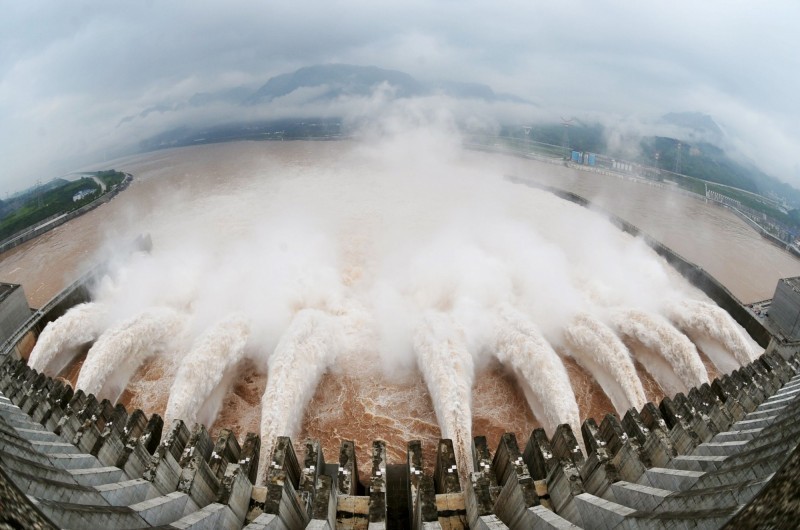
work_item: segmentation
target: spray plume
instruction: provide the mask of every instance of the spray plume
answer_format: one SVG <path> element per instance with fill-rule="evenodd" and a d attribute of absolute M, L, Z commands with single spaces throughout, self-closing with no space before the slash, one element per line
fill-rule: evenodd
<path fill-rule="evenodd" d="M 187 355 L 183 358 L 171 388 L 165 416 L 167 421 L 181 419 L 190 425 L 198 421 L 198 417 L 202 415 L 204 422 L 209 425 L 213 423 L 221 403 L 220 393 L 224 394 L 227 389 L 226 385 L 222 384 L 226 374 L 234 371 L 236 366 L 243 358 L 250 331 L 249 321 L 244 315 L 234 314 L 220 321 L 211 327 L 198 338 Z"/>
<path fill-rule="evenodd" d="M 56 375 L 74 359 L 82 347 L 96 340 L 104 328 L 105 318 L 107 311 L 106 306 L 96 303 L 83 303 L 73 307 L 57 320 L 47 325 L 40 335 L 28 361 L 31 367 L 41 372 L 45 372 Z"/>
<path fill-rule="evenodd" d="M 432 399 L 442 437 L 453 441 L 455 454 L 461 480 L 465 481 L 473 469 L 471 428 L 472 414 L 472 389 L 475 375 L 473 358 L 466 347 L 463 330 L 453 322 L 451 318 L 443 313 L 429 310 L 424 313 L 414 336 L 414 349 L 416 353 L 418 366 L 422 374 Z"/>
<path fill-rule="evenodd" d="M 577 316 L 571 325 L 565 329 L 566 341 L 577 361 L 598 380 L 620 416 L 631 407 L 641 409 L 646 401 L 644 390 L 628 351 L 619 338 L 604 324 L 591 315 L 584 313 Z"/>
<path fill-rule="evenodd" d="M 708 382 L 708 375 L 697 350 L 693 343 L 662 317 L 636 309 L 618 311 L 612 317 L 613 324 L 620 334 L 634 339 L 650 350 L 657 352 L 667 363 L 676 376 L 682 387 L 678 391 L 685 391 L 689 388 L 698 386 Z M 659 382 L 666 377 L 662 370 L 648 365 L 646 358 L 639 358 L 648 370 Z"/>
<path fill-rule="evenodd" d="M 668 307 L 670 318 L 682 329 L 691 334 L 710 339 L 717 342 L 723 346 L 724 350 L 733 356 L 739 365 L 744 365 L 756 359 L 758 354 L 752 348 L 737 324 L 729 314 L 721 308 L 711 303 L 698 300 L 684 300 Z M 727 366 L 717 366 L 726 371 Z"/>
<path fill-rule="evenodd" d="M 580 419 L 578 405 L 565 368 L 558 355 L 535 327 L 526 317 L 510 306 L 503 306 L 498 313 L 497 345 L 495 354 L 499 361 L 513 370 L 519 384 L 524 390 L 530 407 L 547 432 L 551 435 L 559 424 L 568 423 L 575 433 L 580 432 Z"/>
<path fill-rule="evenodd" d="M 278 343 L 268 362 L 268 380 L 262 399 L 261 432 L 261 455 L 257 483 L 262 484 L 266 479 L 273 446 L 278 436 L 293 436 L 298 430 L 305 407 L 312 397 L 321 377 L 328 365 L 332 363 L 337 352 L 337 335 L 336 324 L 330 315 L 317 309 L 301 309 L 294 317 Z"/>
<path fill-rule="evenodd" d="M 388 127 L 397 134 L 374 141 L 284 145 L 243 143 L 214 148 L 225 154 L 225 180 L 192 151 L 168 152 L 156 172 L 138 182 L 157 190 L 163 207 L 146 206 L 133 227 L 152 233 L 154 252 L 127 260 L 112 289 L 96 289 L 96 299 L 112 311 L 110 322 L 120 322 L 94 345 L 78 382 L 93 391 L 120 390 L 144 357 L 163 350 L 169 335 L 184 327 L 164 306 L 190 313 L 195 346 L 175 381 L 165 381 L 162 388 L 174 387 L 168 413 L 189 418 L 198 405 L 205 416 L 222 399 L 246 341 L 249 353 L 268 355 L 269 377 L 262 401 L 262 479 L 275 436 L 296 434 L 305 408 L 326 368 L 336 356 L 343 370 L 351 369 L 342 353 L 356 340 L 363 340 L 357 351 L 379 353 L 386 374 L 418 365 L 431 394 L 443 437 L 454 439 L 463 478 L 471 468 L 471 393 L 476 371 L 492 353 L 515 372 L 532 408 L 546 428 L 565 421 L 575 427 L 574 393 L 551 347 L 564 335 L 578 362 L 598 379 L 619 412 L 644 403 L 644 393 L 628 351 L 612 331 L 597 320 L 597 306 L 634 307 L 660 313 L 668 293 L 690 293 L 684 280 L 664 274 L 666 266 L 648 247 L 616 229 L 597 214 L 543 192 L 507 182 L 501 160 L 459 150 L 455 129 L 418 128 Z M 654 348 L 678 374 L 684 369 L 701 378 L 685 344 L 677 348 Z M 48 366 L 47 356 L 75 346 L 46 346 L 55 340 L 43 334 L 34 362 Z M 646 345 L 649 336 L 679 340 L 651 322 L 648 329 L 626 331 Z M 752 354 L 741 339 L 717 333 L 742 363 Z M 353 326 L 336 308 L 365 307 L 361 325 Z M 221 323 L 238 310 L 250 321 L 249 335 L 234 323 Z M 50 326 L 92 326 L 76 314 Z M 99 334 L 69 332 L 78 344 L 91 341 Z M 381 371 L 363 361 L 358 366 L 367 378 Z M 209 371 L 214 372 L 193 387 L 188 382 Z M 190 370 L 206 358 L 205 371 Z M 347 337 L 347 329 L 358 329 L 357 337 Z M 173 316 L 147 316 L 160 310 Z M 199 389 L 196 396 L 186 397 L 186 391 Z M 674 363 L 689 359 L 680 370 Z M 192 186 L 181 184 L 190 174 Z"/>
<path fill-rule="evenodd" d="M 147 358 L 165 352 L 171 341 L 180 334 L 186 322 L 186 316 L 170 308 L 151 308 L 130 319 L 123 322 L 104 332 L 90 350 L 78 377 L 77 386 L 85 392 L 116 401 L 126 386 L 131 377 Z"/>

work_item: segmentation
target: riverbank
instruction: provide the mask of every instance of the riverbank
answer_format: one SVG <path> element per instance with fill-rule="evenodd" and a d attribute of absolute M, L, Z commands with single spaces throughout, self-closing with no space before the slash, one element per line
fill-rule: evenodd
<path fill-rule="evenodd" d="M 112 199 L 119 193 L 127 188 L 133 180 L 133 176 L 129 173 L 125 173 L 125 179 L 118 185 L 113 187 L 108 191 L 93 201 L 77 209 L 70 212 L 57 214 L 46 219 L 35 226 L 24 231 L 13 235 L 0 243 L 0 255 L 57 227 L 98 207 L 108 202 Z"/>

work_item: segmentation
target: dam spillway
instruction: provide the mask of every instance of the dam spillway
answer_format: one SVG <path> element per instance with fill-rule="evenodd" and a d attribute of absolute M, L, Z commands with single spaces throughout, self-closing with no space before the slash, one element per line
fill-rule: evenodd
<path fill-rule="evenodd" d="M 297 444 L 284 435 L 273 438 L 266 454 L 261 434 L 222 430 L 213 436 L 205 425 L 176 419 L 167 423 L 157 414 L 148 415 L 97 397 L 30 368 L 12 349 L 0 369 L 1 454 L 4 488 L 14 500 L 13 520 L 27 525 L 122 528 L 308 528 L 351 529 L 390 528 L 661 528 L 665 526 L 716 528 L 745 516 L 772 480 L 792 480 L 780 471 L 785 461 L 796 456 L 799 434 L 795 419 L 800 412 L 800 359 L 767 353 L 727 374 L 660 401 L 630 408 L 622 414 L 553 426 L 552 435 L 538 427 L 525 439 L 506 432 L 492 448 L 480 431 L 468 440 L 470 463 L 463 462 L 452 439 L 439 439 L 427 463 L 420 440 L 406 443 L 404 463 L 389 460 L 386 441 L 372 441 L 369 461 L 358 463 L 354 441 L 342 440 L 338 454 L 325 454 L 319 441 L 311 439 Z M 31 318 L 50 321 L 73 305 L 89 294 L 79 283 Z M 790 511 L 776 517 L 791 517 Z"/>
<path fill-rule="evenodd" d="M 420 284 L 411 286 L 417 290 L 410 300 L 426 309 L 423 320 L 405 322 L 390 310 L 377 319 L 379 325 L 373 327 L 363 302 L 370 299 L 386 301 L 386 289 L 354 289 L 383 269 L 363 265 L 374 265 L 369 256 L 370 245 L 364 245 L 357 237 L 345 240 L 343 256 L 347 258 L 345 266 L 332 277 L 326 271 L 315 278 L 324 284 L 332 279 L 348 294 L 361 293 L 370 295 L 362 297 L 318 297 L 310 305 L 307 297 L 314 290 L 303 292 L 303 296 L 291 300 L 292 312 L 284 320 L 268 320 L 274 341 L 261 350 L 265 353 L 281 350 L 282 365 L 273 365 L 273 357 L 260 363 L 269 363 L 269 370 L 285 370 L 287 377 L 273 381 L 266 407 L 262 407 L 262 425 L 257 420 L 244 429 L 240 423 L 230 434 L 222 430 L 231 416 L 230 411 L 216 426 L 212 426 L 213 410 L 219 406 L 220 389 L 243 375 L 241 364 L 234 371 L 228 363 L 234 364 L 242 353 L 238 345 L 265 326 L 242 323 L 240 326 L 225 324 L 237 321 L 231 302 L 220 294 L 236 286 L 226 279 L 230 270 L 225 269 L 234 260 L 250 256 L 235 246 L 222 246 L 233 258 L 231 261 L 211 262 L 211 281 L 198 283 L 203 287 L 198 298 L 189 288 L 198 268 L 174 267 L 169 261 L 157 261 L 164 257 L 163 237 L 156 237 L 157 250 L 152 261 L 147 256 L 137 256 L 122 265 L 145 265 L 139 269 L 127 267 L 127 276 L 158 273 L 179 288 L 176 289 L 167 282 L 144 285 L 116 281 L 125 275 L 111 275 L 110 281 L 103 280 L 105 291 L 99 298 L 97 289 L 82 301 L 90 303 L 86 314 L 79 318 L 64 316 L 64 330 L 78 324 L 83 333 L 63 333 L 75 343 L 52 341 L 59 346 L 58 354 L 86 353 L 87 343 L 106 345 L 88 353 L 86 362 L 91 369 L 86 371 L 93 388 L 99 388 L 99 395 L 88 397 L 90 407 L 79 406 L 91 415 L 82 417 L 83 423 L 93 422 L 93 415 L 105 423 L 94 425 L 98 431 L 109 423 L 116 426 L 123 415 L 117 406 L 118 419 L 108 420 L 113 413 L 108 410 L 134 369 L 116 370 L 117 364 L 98 359 L 98 351 L 111 355 L 106 360 L 114 358 L 134 364 L 144 362 L 138 370 L 144 377 L 134 374 L 134 380 L 127 386 L 139 389 L 133 406 L 123 407 L 152 426 L 149 432 L 157 430 L 161 413 L 167 416 L 162 427 L 161 448 L 148 448 L 148 471 L 131 479 L 158 482 L 158 497 L 174 494 L 181 498 L 167 509 L 168 515 L 158 515 L 154 522 L 183 527 L 196 525 L 198 528 L 228 521 L 228 512 L 217 505 L 223 502 L 211 502 L 209 490 L 220 491 L 213 481 L 192 479 L 194 471 L 187 472 L 186 480 L 179 478 L 173 488 L 173 477 L 184 477 L 184 469 L 195 470 L 206 478 L 208 475 L 200 461 L 220 472 L 221 468 L 210 465 L 214 454 L 229 454 L 215 466 L 226 466 L 236 458 L 237 445 L 241 458 L 254 463 L 255 445 L 260 456 L 253 467 L 244 463 L 248 475 L 261 472 L 251 479 L 251 490 L 245 519 L 236 524 L 263 524 L 266 527 L 301 527 L 306 524 L 320 528 L 320 513 L 334 510 L 336 528 L 368 528 L 371 522 L 379 527 L 385 505 L 387 527 L 409 527 L 401 522 L 414 520 L 414 500 L 420 491 L 433 491 L 433 501 L 417 504 L 420 514 L 420 524 L 436 522 L 444 527 L 463 527 L 466 524 L 481 524 L 475 517 L 468 515 L 472 501 L 466 495 L 472 489 L 486 488 L 497 493 L 514 477 L 508 471 L 517 467 L 522 471 L 522 463 L 531 477 L 534 473 L 525 461 L 525 447 L 538 444 L 542 453 L 554 452 L 553 447 L 577 447 L 589 459 L 592 452 L 583 433 L 581 419 L 597 417 L 597 429 L 607 432 L 601 443 L 614 445 L 607 436 L 608 431 L 630 438 L 629 423 L 634 420 L 620 421 L 621 432 L 612 420 L 605 421 L 605 412 L 615 410 L 619 419 L 628 417 L 631 407 L 643 418 L 656 416 L 647 408 L 646 401 L 660 402 L 664 394 L 653 396 L 652 388 L 668 388 L 669 383 L 678 388 L 665 393 L 671 397 L 680 390 L 687 400 L 692 386 L 702 387 L 704 370 L 712 374 L 707 384 L 718 378 L 716 374 L 739 370 L 742 363 L 750 364 L 750 359 L 735 356 L 724 348 L 717 352 L 718 360 L 701 359 L 703 363 L 692 363 L 691 378 L 646 379 L 640 365 L 632 369 L 626 347 L 640 360 L 635 342 L 646 343 L 648 335 L 657 334 L 659 345 L 693 330 L 708 334 L 708 318 L 682 320 L 669 315 L 673 308 L 678 308 L 678 316 L 688 316 L 688 311 L 719 312 L 702 305 L 707 299 L 695 294 L 687 298 L 696 304 L 663 306 L 649 304 L 640 305 L 635 302 L 659 301 L 662 295 L 680 291 L 685 296 L 685 285 L 671 279 L 664 290 L 658 276 L 642 281 L 641 271 L 662 273 L 666 269 L 652 253 L 648 254 L 642 241 L 650 243 L 644 235 L 633 241 L 614 237 L 600 239 L 610 244 L 611 260 L 588 260 L 586 252 L 596 238 L 595 220 L 587 217 L 582 208 L 568 210 L 575 224 L 593 227 L 587 231 L 588 238 L 556 229 L 552 234 L 522 233 L 523 238 L 500 241 L 507 246 L 488 247 L 495 235 L 510 233 L 519 236 L 522 226 L 504 220 L 482 234 L 476 222 L 467 218 L 465 226 L 478 235 L 491 236 L 469 242 L 458 231 L 443 234 L 453 236 L 430 240 L 425 232 L 428 228 L 437 228 L 436 219 L 424 217 L 423 229 L 414 233 L 423 237 L 422 251 L 410 269 L 415 274 L 410 278 Z M 342 340 L 353 337 L 353 329 L 378 329 L 382 334 L 388 331 L 380 326 L 395 319 L 399 325 L 395 331 L 411 344 L 407 347 L 416 355 L 410 359 L 423 370 L 452 366 L 454 369 L 437 372 L 426 385 L 421 379 L 416 394 L 423 394 L 425 385 L 433 392 L 442 390 L 433 405 L 436 418 L 430 411 L 425 428 L 437 429 L 452 440 L 437 440 L 438 432 L 428 433 L 422 443 L 407 443 L 417 437 L 416 433 L 400 438 L 393 432 L 394 442 L 373 442 L 368 438 L 353 439 L 336 428 L 318 428 L 308 443 L 303 442 L 305 435 L 297 436 L 302 406 L 291 408 L 307 398 L 325 364 L 333 362 L 332 371 L 339 367 L 353 372 L 364 381 L 372 381 L 375 374 L 364 367 L 386 365 L 403 369 L 403 364 L 392 364 L 392 358 L 363 356 L 363 350 L 342 356 Z M 476 412 L 470 417 L 462 413 L 450 415 L 451 401 L 469 399 L 468 379 L 475 377 L 475 387 L 485 384 L 485 367 L 477 366 L 486 362 L 487 357 L 467 356 L 484 349 L 513 373 L 507 378 L 518 385 L 518 393 L 525 397 L 509 406 L 509 403 L 499 403 L 513 415 L 502 415 L 507 427 L 515 432 L 500 435 L 488 432 L 479 414 L 494 415 L 498 409 L 488 406 L 476 391 L 471 400 Z M 518 280 L 542 280 L 536 276 L 523 276 L 510 282 L 498 281 L 498 263 L 514 263 L 515 255 L 502 252 L 540 247 L 556 251 L 545 256 L 554 259 L 542 262 L 552 267 L 543 277 L 545 281 L 536 282 L 536 296 L 549 302 L 533 308 L 518 303 L 504 304 L 503 297 L 485 298 L 486 293 L 494 296 L 508 287 L 527 287 Z M 164 308 L 175 307 L 184 312 L 187 307 L 204 317 L 179 349 L 166 349 L 163 339 L 172 333 L 139 334 L 135 355 L 117 355 L 125 344 L 125 331 L 146 330 L 159 320 L 152 316 L 164 313 Z M 735 320 L 759 341 L 758 326 L 735 314 L 739 303 L 702 271 L 657 246 L 649 246 L 682 273 L 695 286 L 735 317 Z M 281 241 L 282 233 L 269 234 L 278 251 L 260 263 L 307 267 L 308 263 L 329 263 L 330 248 L 316 246 L 311 260 L 281 262 L 285 254 L 295 252 L 295 248 Z M 237 302 L 247 308 L 250 293 L 263 294 L 263 278 L 285 279 L 279 266 L 266 271 L 245 270 L 255 283 L 246 283 L 250 292 L 235 291 L 240 297 Z M 484 522 L 489 524 L 492 515 L 499 519 L 492 524 L 526 528 L 525 519 L 513 518 L 490 498 L 482 500 Z M 538 478 L 540 490 L 505 489 L 507 497 L 522 498 L 524 504 L 554 507 Z M 169 357 L 163 355 L 164 350 L 173 353 L 179 369 L 191 373 L 182 383 L 197 381 L 175 395 L 186 397 L 171 404 L 166 399 L 172 400 L 170 384 L 180 371 L 169 371 Z M 584 396 L 602 396 L 617 393 L 617 403 L 609 403 L 603 412 L 588 413 L 582 408 L 576 414 L 574 406 L 584 406 Z M 560 345 L 551 328 L 546 335 L 541 331 L 549 321 L 572 330 L 574 352 Z M 328 409 L 339 401 L 339 408 L 346 408 L 356 399 L 332 392 L 322 396 L 329 401 L 318 403 L 316 396 L 307 410 L 313 411 L 321 405 Z M 318 493 L 317 483 L 331 482 L 324 494 L 314 496 L 314 504 L 329 491 L 335 502 L 321 503 L 315 517 L 307 495 L 312 490 Z M 698 360 L 692 344 L 688 346 L 683 338 L 683 350 L 664 349 L 660 353 L 662 359 L 670 354 L 673 364 L 687 355 L 696 361 Z M 551 496 L 558 507 L 554 513 L 566 521 L 576 517 L 573 503 L 560 504 L 558 495 Z M 562 212 L 543 202 L 540 194 L 527 197 L 536 199 L 541 208 L 539 222 Z M 374 438 L 382 438 L 380 416 L 364 414 L 363 421 L 376 423 L 369 432 Z M 540 421 L 542 429 L 520 426 L 514 422 L 525 415 Z M 581 315 L 564 313 L 560 301 L 570 299 L 581 309 Z M 449 288 L 454 283 L 467 286 L 469 295 L 477 294 L 481 304 Z M 53 368 L 39 365 L 42 357 L 32 356 L 30 361 L 39 372 L 54 376 Z M 602 285 L 606 281 L 616 279 L 608 274 L 616 269 L 625 272 L 622 283 L 612 283 L 613 287 Z M 201 273 L 208 257 L 195 252 L 196 248 L 184 248 L 196 259 Z M 443 204 L 433 201 L 423 206 L 416 213 L 429 215 Z M 403 266 L 382 278 L 407 281 Z M 271 317 L 284 315 L 280 306 L 272 305 L 261 313 Z M 318 243 L 315 233 L 301 230 L 299 241 Z M 347 228 L 367 227 L 366 235 L 375 227 L 361 218 Z M 621 309 L 620 318 L 605 314 L 597 308 Z M 729 331 L 713 330 L 717 337 L 725 340 L 735 338 Z M 537 382 L 543 378 L 543 369 L 549 361 L 546 382 L 553 387 L 546 388 Z M 646 323 L 643 329 L 625 326 L 635 318 Z M 668 364 L 653 364 L 651 375 L 661 369 L 676 370 Z M 80 427 L 66 431 L 71 444 L 77 437 Z M 480 471 L 488 472 L 472 486 L 471 474 Z M 307 470 L 316 470 L 304 487 L 301 478 Z M 126 301 L 145 302 L 125 313 Z M 682 407 L 676 415 L 685 416 L 688 404 L 676 396 Z M 645 395 L 639 390 L 631 392 L 628 383 L 634 385 L 640 380 Z M 220 307 L 223 311 L 203 314 L 197 309 Z M 377 401 L 383 395 L 370 393 L 368 400 L 386 404 L 387 400 Z M 254 359 L 252 350 L 243 352 L 249 367 Z M 573 263 L 588 263 L 596 267 L 580 270 Z M 103 322 L 110 309 L 116 312 L 112 320 Z M 150 354 L 141 350 L 153 351 L 156 361 L 143 360 Z M 200 366 L 210 370 L 207 378 L 197 371 Z M 201 507 L 210 507 L 217 514 L 209 516 Z M 581 396 L 564 391 L 571 388 L 585 393 Z M 554 242 L 565 237 L 566 244 L 559 248 Z M 76 365 L 72 372 L 73 381 L 80 377 Z M 371 386 L 380 392 L 385 386 L 380 382 Z M 612 497 L 613 489 L 607 489 L 602 498 Z M 123 399 L 130 403 L 130 393 L 125 389 Z M 489 248 L 498 255 L 475 251 Z M 309 189 L 306 185 L 295 185 L 296 191 Z M 91 434 L 85 443 L 84 452 L 89 449 Z M 264 428 L 264 409 L 268 410 L 266 428 Z M 187 329 L 175 319 L 176 329 Z M 615 345 L 608 350 L 605 343 L 613 340 Z M 594 382 L 594 388 L 584 388 L 586 382 Z M 463 264 L 478 264 L 478 268 L 463 267 Z M 403 413 L 418 425 L 418 418 Z M 567 272 L 552 277 L 550 271 Z M 313 365 L 303 363 L 304 358 L 313 360 Z M 517 483 L 526 483 L 523 477 L 517 476 Z M 137 408 L 146 408 L 146 413 L 136 413 Z M 112 296 L 122 286 L 122 295 Z M 258 403 L 250 407 L 258 414 Z M 570 435 L 561 424 L 568 423 Z M 46 344 L 44 333 L 40 336 L 41 343 Z M 174 492 L 186 494 L 192 502 Z M 249 430 L 260 433 L 251 435 L 244 434 Z M 568 373 L 559 375 L 559 366 Z M 170 522 L 167 520 L 176 515 L 182 516 Z M 632 283 L 638 288 L 632 289 L 625 283 Z M 153 490 L 140 486 L 153 496 Z M 520 267 L 520 270 L 531 270 L 531 266 Z M 631 294 L 643 296 L 630 300 Z M 91 404 L 100 402 L 101 410 Z M 149 292 L 154 284 L 158 292 Z M 661 413 L 666 425 L 667 413 Z M 174 420 L 183 420 L 182 428 Z M 631 256 L 643 259 L 628 261 Z M 194 425 L 196 420 L 206 428 Z M 202 298 L 210 292 L 214 297 Z M 323 388 L 328 371 L 323 376 Z M 618 227 L 629 233 L 624 225 Z M 679 296 L 677 302 L 687 301 Z M 157 438 L 148 434 L 147 440 Z M 243 409 L 236 409 L 237 416 Z"/>
<path fill-rule="evenodd" d="M 419 442 L 408 442 L 406 463 L 388 464 L 385 441 L 372 442 L 368 483 L 360 484 L 354 444 L 345 440 L 338 455 L 324 456 L 317 441 L 305 441 L 305 451 L 298 455 L 288 437 L 277 437 L 270 455 L 260 455 L 258 435 L 249 433 L 240 446 L 234 433 L 225 429 L 213 439 L 203 424 L 189 426 L 179 419 L 166 426 L 160 417 L 114 405 L 32 370 L 24 361 L 7 358 L 0 369 L 0 453 L 3 491 L 10 490 L 3 519 L 26 527 L 103 528 L 246 528 L 250 529 L 341 528 L 648 528 L 679 527 L 716 528 L 730 522 L 773 480 L 793 480 L 780 474 L 783 463 L 796 457 L 800 428 L 800 358 L 765 354 L 752 363 L 683 394 L 627 411 L 621 420 L 611 413 L 601 420 L 587 419 L 576 434 L 568 424 L 559 425 L 551 437 L 537 428 L 526 441 L 505 434 L 493 452 L 481 435 L 472 440 L 473 467 L 463 489 L 452 441 L 445 438 L 438 443 L 433 473 L 426 471 Z M 256 482 L 256 470 L 261 459 L 269 463 L 265 481 Z"/>

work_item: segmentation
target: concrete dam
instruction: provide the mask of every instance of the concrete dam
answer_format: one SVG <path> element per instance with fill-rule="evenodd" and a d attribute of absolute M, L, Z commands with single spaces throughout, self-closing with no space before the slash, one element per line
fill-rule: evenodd
<path fill-rule="evenodd" d="M 4 502 L 2 522 L 28 528 L 224 528 L 271 529 L 476 528 L 715 528 L 768 522 L 773 515 L 776 527 L 795 519 L 798 506 L 777 504 L 769 497 L 794 482 L 800 458 L 797 448 L 800 431 L 800 360 L 771 353 L 702 387 L 627 412 L 621 420 L 611 413 L 599 421 L 587 419 L 577 434 L 565 423 L 550 437 L 537 428 L 526 441 L 507 433 L 493 452 L 481 435 L 472 441 L 474 468 L 462 489 L 452 440 L 439 440 L 433 475 L 424 471 L 420 442 L 409 441 L 406 464 L 388 464 L 384 441 L 372 443 L 368 484 L 360 485 L 353 442 L 343 441 L 338 457 L 324 456 L 317 441 L 306 441 L 304 454 L 297 455 L 289 438 L 278 436 L 271 455 L 259 455 L 259 436 L 250 432 L 241 446 L 230 430 L 213 439 L 203 424 L 188 426 L 180 419 L 167 426 L 160 417 L 127 410 L 30 369 L 24 361 L 7 358 L 0 369 L 0 471 Z M 269 469 L 265 483 L 255 482 L 259 460 L 266 459 Z"/>
<path fill-rule="evenodd" d="M 281 432 L 265 440 L 265 431 L 245 434 L 224 428 L 213 435 L 202 422 L 165 419 L 98 397 L 30 367 L 24 359 L 45 326 L 91 297 L 87 285 L 95 273 L 88 274 L 24 321 L 4 344 L 0 378 L 0 471 L 3 505 L 0 523 L 21 527 L 328 529 L 415 528 L 698 528 L 782 526 L 795 521 L 798 507 L 786 496 L 799 467 L 797 415 L 800 411 L 800 361 L 794 339 L 758 319 L 707 273 L 618 219 L 611 219 L 620 229 L 641 236 L 647 244 L 727 312 L 767 351 L 763 355 L 711 380 L 660 400 L 575 424 L 563 422 L 551 430 L 537 428 L 523 438 L 508 432 L 490 446 L 485 436 L 444 437 L 429 454 L 421 441 L 408 441 L 402 463 L 390 462 L 385 441 L 372 441 L 369 460 L 357 462 L 355 442 L 345 439 L 333 455 L 312 438 L 298 445 Z M 776 304 L 793 311 L 800 303 Z M 563 197 L 580 203 L 580 197 Z"/>

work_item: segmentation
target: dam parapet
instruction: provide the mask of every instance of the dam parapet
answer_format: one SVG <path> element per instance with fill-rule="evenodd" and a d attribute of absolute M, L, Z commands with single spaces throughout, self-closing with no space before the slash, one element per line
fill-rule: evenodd
<path fill-rule="evenodd" d="M 614 415 L 584 421 L 579 434 L 563 423 L 550 435 L 536 428 L 522 445 L 508 432 L 492 453 L 482 435 L 473 439 L 474 468 L 468 477 L 460 477 L 452 440 L 440 440 L 432 467 L 423 462 L 420 441 L 408 442 L 406 463 L 388 464 L 385 441 L 373 441 L 367 482 L 360 482 L 354 443 L 343 440 L 337 462 L 327 463 L 317 440 L 306 441 L 300 456 L 289 438 L 277 437 L 271 455 L 259 455 L 260 437 L 248 432 L 241 445 L 233 432 L 224 428 L 213 438 L 203 424 L 188 426 L 178 419 L 167 426 L 160 417 L 99 400 L 28 367 L 24 360 L 7 357 L 0 369 L 0 455 L 3 489 L 17 492 L 6 497 L 16 504 L 3 517 L 20 517 L 14 521 L 38 520 L 42 526 L 123 528 L 374 529 L 413 528 L 426 529 L 577 528 L 716 528 L 735 523 L 748 504 L 767 501 L 774 512 L 783 506 L 758 496 L 772 481 L 796 479 L 780 469 L 797 454 L 800 434 L 800 358 L 767 353 L 751 363 L 688 392 L 628 411 L 621 419 Z M 259 457 L 269 458 L 269 472 L 265 484 L 254 484 Z"/>

